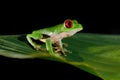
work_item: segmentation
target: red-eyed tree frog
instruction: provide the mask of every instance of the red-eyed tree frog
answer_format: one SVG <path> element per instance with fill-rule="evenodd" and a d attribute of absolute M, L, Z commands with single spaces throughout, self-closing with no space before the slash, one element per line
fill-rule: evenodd
<path fill-rule="evenodd" d="M 67 50 L 65 49 L 63 45 L 61 40 L 64 38 L 66 38 L 72 36 L 79 31 L 83 30 L 83 28 L 81 24 L 79 24 L 77 20 L 66 19 L 64 22 L 64 23 L 56 25 L 56 26 L 51 27 L 38 30 L 33 31 L 31 34 L 27 34 L 26 37 L 28 41 L 33 47 L 34 48 L 37 50 L 41 50 L 42 49 L 41 45 L 36 43 L 34 40 L 38 40 L 44 43 L 45 43 L 46 47 L 46 50 L 49 51 L 50 54 L 53 55 L 57 52 L 60 52 L 64 55 L 66 55 Z M 48 37 L 45 37 L 46 36 Z M 53 46 L 54 45 L 56 46 Z"/>

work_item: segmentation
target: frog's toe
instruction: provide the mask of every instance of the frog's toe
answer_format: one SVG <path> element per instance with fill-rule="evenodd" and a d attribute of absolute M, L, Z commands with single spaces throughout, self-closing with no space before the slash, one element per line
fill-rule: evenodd
<path fill-rule="evenodd" d="M 69 53 L 72 53 L 72 51 L 66 49 L 62 49 L 64 50 L 61 50 L 61 52 L 64 56 L 68 56 L 65 54 Z"/>
<path fill-rule="evenodd" d="M 40 45 L 38 45 L 34 47 L 36 50 L 41 50 L 42 49 Z"/>
<path fill-rule="evenodd" d="M 65 56 L 67 56 L 65 51 L 63 50 L 61 50 L 61 53 Z"/>
<path fill-rule="evenodd" d="M 73 52 L 67 49 L 65 49 L 63 50 L 67 53 L 71 53 Z"/>
<path fill-rule="evenodd" d="M 68 47 L 68 44 L 67 43 L 63 43 L 63 47 Z"/>

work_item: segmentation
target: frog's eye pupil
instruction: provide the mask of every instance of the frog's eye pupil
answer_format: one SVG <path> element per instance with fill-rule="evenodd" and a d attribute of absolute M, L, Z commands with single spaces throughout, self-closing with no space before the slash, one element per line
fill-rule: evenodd
<path fill-rule="evenodd" d="M 73 25 L 72 20 L 69 19 L 65 21 L 65 27 L 68 28 L 72 28 Z"/>

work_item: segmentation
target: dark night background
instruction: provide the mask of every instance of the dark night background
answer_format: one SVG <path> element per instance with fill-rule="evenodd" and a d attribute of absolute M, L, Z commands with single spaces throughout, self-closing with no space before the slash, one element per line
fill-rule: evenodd
<path fill-rule="evenodd" d="M 83 6 L 78 6 L 74 8 L 69 6 L 64 6 L 64 8 L 52 7 L 49 4 L 46 8 L 46 6 L 40 6 L 40 4 L 29 4 L 29 6 L 26 6 L 26 4 L 13 4 L 15 5 L 11 5 L 5 8 L 4 5 L 2 9 L 1 8 L 1 13 L 0 17 L 1 21 L 0 26 L 0 33 L 1 35 L 18 34 L 25 34 L 30 33 L 34 30 L 40 29 L 41 28 L 53 26 L 60 23 L 63 23 L 64 20 L 69 18 L 70 19 L 77 19 L 79 23 L 83 24 L 84 30 L 80 32 L 85 33 L 90 33 L 107 34 L 112 35 L 110 34 L 119 35 L 120 33 L 120 17 L 117 5 L 116 6 L 114 9 L 111 5 L 112 4 L 110 4 L 106 6 L 106 4 L 98 6 L 97 4 L 92 7 L 90 6 L 92 5 L 87 5 L 87 7 Z M 63 77 L 72 78 L 70 79 L 74 78 L 74 80 L 79 79 L 87 80 L 87 79 L 91 80 L 95 79 L 96 80 L 102 80 L 95 76 L 88 73 L 82 70 L 80 70 L 72 66 L 65 64 L 52 61 L 43 60 L 39 59 L 23 59 L 23 60 L 7 58 L 2 56 L 0 56 L 0 65 L 4 65 L 9 67 L 11 68 L 6 68 L 10 73 L 12 70 L 16 70 L 12 72 L 15 74 L 16 72 L 18 73 L 22 72 L 24 74 L 30 74 L 29 78 L 30 76 L 34 74 L 36 75 L 36 77 L 40 78 L 40 74 L 41 75 L 51 76 L 51 78 L 55 77 L 57 73 L 57 77 L 65 78 Z M 24 76 L 23 74 L 22 78 Z M 38 75 L 37 73 L 38 71 Z"/>

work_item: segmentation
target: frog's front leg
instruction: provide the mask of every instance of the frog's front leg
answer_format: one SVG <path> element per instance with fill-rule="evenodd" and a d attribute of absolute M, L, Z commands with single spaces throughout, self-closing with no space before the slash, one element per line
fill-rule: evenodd
<path fill-rule="evenodd" d="M 52 42 L 50 38 L 47 38 L 46 41 L 46 48 L 50 53 L 52 56 L 54 53 L 52 45 Z"/>
<path fill-rule="evenodd" d="M 33 39 L 38 40 L 43 37 L 43 35 L 39 33 L 34 33 L 34 32 L 31 34 L 27 34 L 26 39 L 27 37 L 28 42 L 37 50 L 41 49 L 41 46 L 37 44 L 37 43 L 33 41 Z"/>

